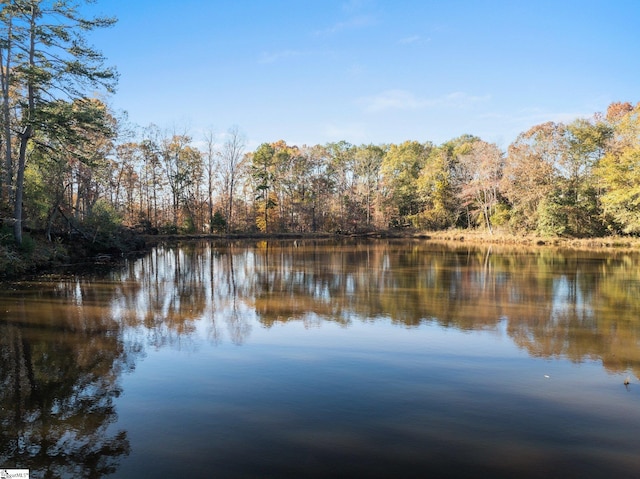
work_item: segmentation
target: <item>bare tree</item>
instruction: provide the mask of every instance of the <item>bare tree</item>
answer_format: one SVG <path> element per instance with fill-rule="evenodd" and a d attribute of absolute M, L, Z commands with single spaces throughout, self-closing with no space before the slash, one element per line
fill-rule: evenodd
<path fill-rule="evenodd" d="M 224 195 L 225 196 L 227 219 L 227 233 L 231 232 L 231 228 L 233 221 L 233 208 L 235 189 L 237 185 L 238 177 L 241 163 L 244 155 L 243 155 L 246 144 L 244 136 L 240 133 L 238 127 L 235 126 L 229 129 L 226 141 L 224 143 L 220 156 L 220 170 Z"/>
<path fill-rule="evenodd" d="M 205 139 L 206 149 L 204 153 L 204 165 L 207 181 L 207 191 L 208 213 L 207 221 L 209 225 L 209 233 L 213 233 L 213 196 L 215 184 L 216 168 L 218 165 L 217 159 L 218 155 L 215 149 L 215 133 L 211 130 L 205 133 Z"/>

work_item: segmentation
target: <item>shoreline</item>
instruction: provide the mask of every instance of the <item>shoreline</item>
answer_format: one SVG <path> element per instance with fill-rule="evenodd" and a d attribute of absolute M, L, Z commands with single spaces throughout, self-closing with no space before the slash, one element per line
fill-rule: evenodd
<path fill-rule="evenodd" d="M 491 245 L 506 247 L 546 248 L 581 251 L 608 252 L 640 252 L 640 238 L 615 236 L 594 238 L 578 238 L 544 237 L 532 235 L 518 235 L 500 232 L 493 234 L 484 231 L 462 230 L 429 231 L 407 230 L 383 230 L 378 231 L 355 233 L 267 233 L 209 234 L 132 235 L 128 237 L 130 249 L 95 251 L 89 254 L 77 254 L 83 247 L 73 244 L 52 244 L 41 238 L 35 240 L 34 251 L 27 253 L 11 250 L 1 251 L 0 258 L 0 281 L 11 281 L 41 276 L 68 268 L 68 269 L 109 265 L 125 258 L 145 253 L 152 247 L 162 242 L 203 241 L 327 240 L 368 238 L 379 239 L 418 240 L 457 246 L 464 245 L 474 246 Z"/>
<path fill-rule="evenodd" d="M 519 235 L 508 233 L 499 233 L 491 234 L 481 231 L 463 230 L 428 231 L 408 230 L 385 230 L 379 231 L 356 233 L 268 233 L 208 234 L 198 234 L 142 235 L 147 243 L 151 246 L 162 242 L 212 240 L 216 241 L 269 240 L 315 240 L 361 238 L 382 239 L 413 239 L 455 244 L 491 245 L 559 248 L 581 250 L 633 250 L 640 252 L 640 238 L 621 236 L 614 236 L 589 238 L 545 237 L 533 235 Z"/>

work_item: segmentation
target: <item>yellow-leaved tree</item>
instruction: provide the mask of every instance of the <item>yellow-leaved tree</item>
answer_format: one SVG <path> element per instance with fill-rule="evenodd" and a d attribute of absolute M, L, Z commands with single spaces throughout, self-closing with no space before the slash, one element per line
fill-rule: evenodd
<path fill-rule="evenodd" d="M 609 106 L 607 118 L 613 128 L 613 135 L 607 152 L 599 162 L 595 170 L 596 176 L 603 191 L 601 199 L 604 214 L 609 219 L 610 227 L 615 232 L 621 232 L 629 234 L 640 234 L 640 102 L 634 107 L 627 103 L 623 104 L 616 104 Z"/>

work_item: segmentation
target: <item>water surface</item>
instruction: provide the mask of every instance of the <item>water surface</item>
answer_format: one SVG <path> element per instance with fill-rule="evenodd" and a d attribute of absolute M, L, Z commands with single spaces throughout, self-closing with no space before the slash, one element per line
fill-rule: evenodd
<path fill-rule="evenodd" d="M 448 247 L 425 241 L 382 241 L 227 243 L 191 243 L 159 246 L 149 255 L 112 270 L 80 275 L 53 276 L 35 281 L 4 285 L 0 294 L 0 418 L 0 467 L 29 467 L 32 477 L 467 477 L 640 477 L 640 256 L 621 252 L 593 253 L 518 248 Z"/>

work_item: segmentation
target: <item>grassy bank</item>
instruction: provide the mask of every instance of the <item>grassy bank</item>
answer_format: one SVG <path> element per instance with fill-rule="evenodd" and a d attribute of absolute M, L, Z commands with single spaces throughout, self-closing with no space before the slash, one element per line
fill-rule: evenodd
<path fill-rule="evenodd" d="M 536 247 L 549 247 L 586 250 L 607 249 L 636 249 L 640 252 L 640 238 L 614 236 L 595 238 L 576 238 L 546 237 L 523 234 L 513 234 L 501 232 L 491 234 L 485 231 L 471 230 L 424 231 L 407 229 L 395 229 L 372 232 L 347 234 L 313 233 L 277 233 L 273 234 L 255 233 L 224 235 L 217 234 L 167 235 L 160 235 L 144 236 L 149 245 L 167 241 L 212 240 L 278 240 L 348 238 L 366 237 L 375 238 L 401 238 L 425 240 L 458 244 L 488 244 Z"/>
<path fill-rule="evenodd" d="M 636 249 L 640 251 L 640 238 L 615 236 L 592 238 L 579 238 L 545 237 L 523 234 L 497 233 L 491 234 L 485 231 L 465 230 L 448 230 L 433 232 L 415 232 L 411 234 L 416 237 L 427 237 L 432 240 L 447 242 L 463 242 L 483 244 L 517 245 L 543 247 L 555 247 L 586 250 L 593 249 Z"/>

